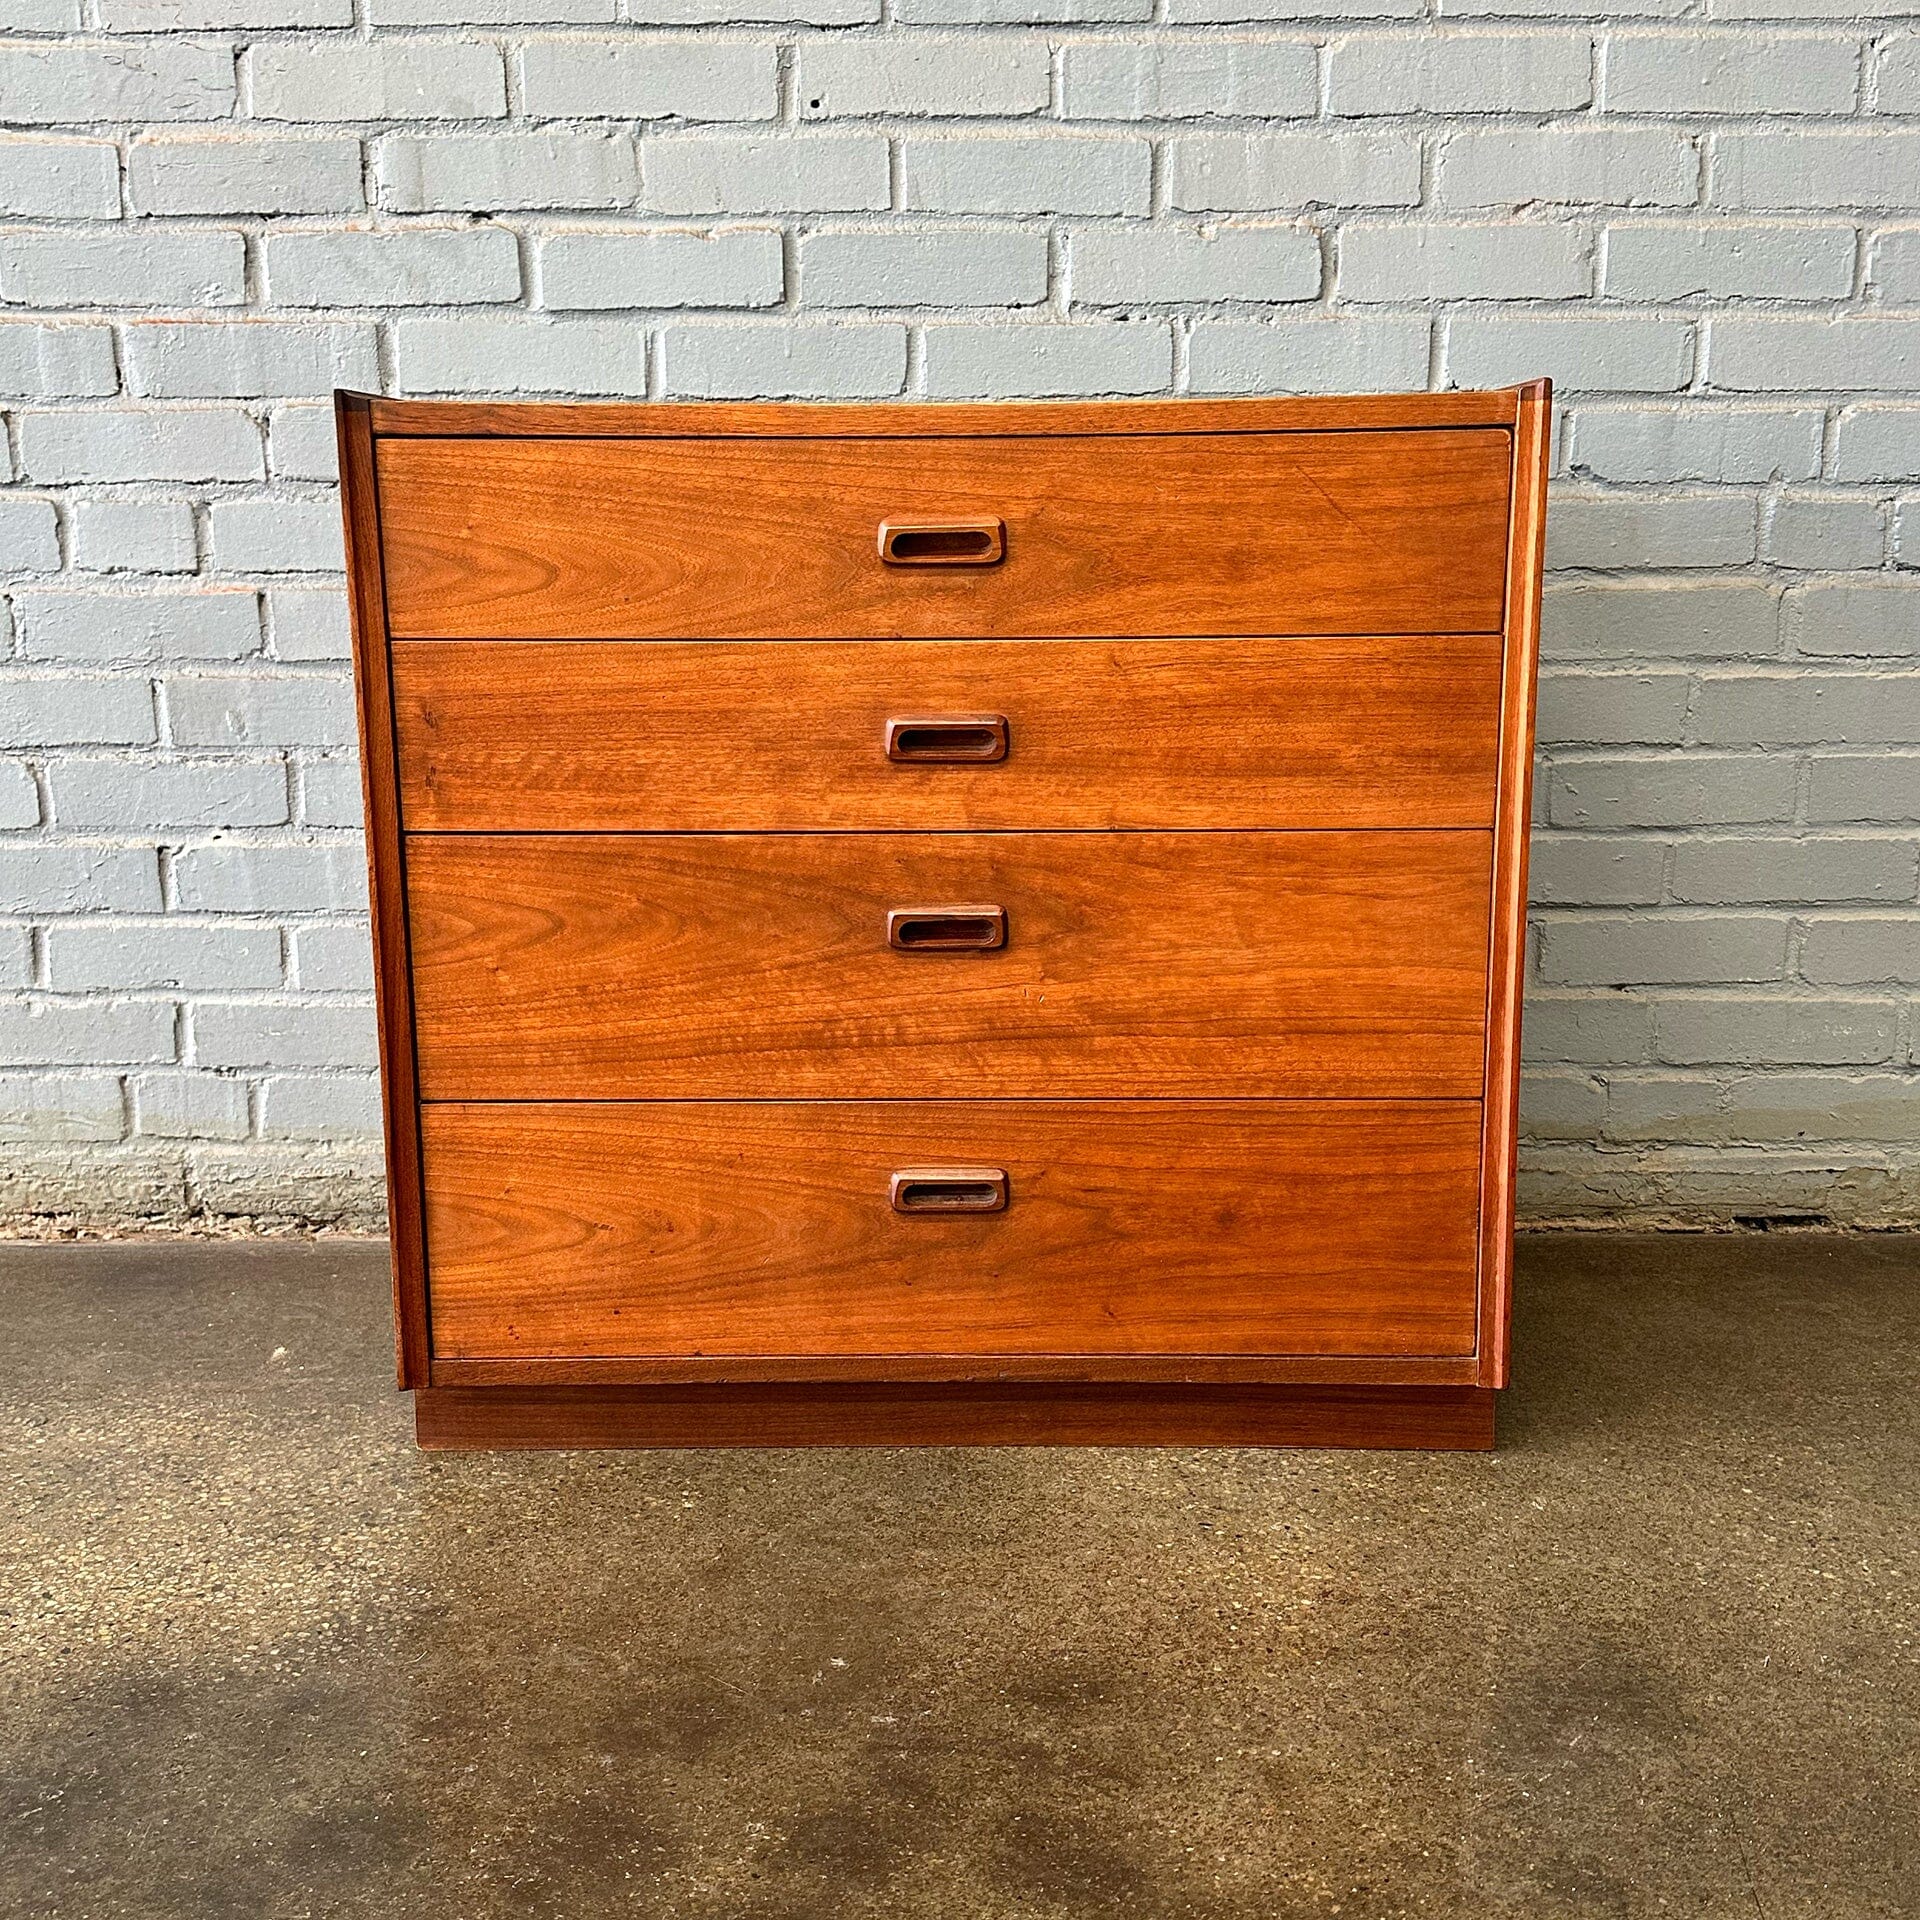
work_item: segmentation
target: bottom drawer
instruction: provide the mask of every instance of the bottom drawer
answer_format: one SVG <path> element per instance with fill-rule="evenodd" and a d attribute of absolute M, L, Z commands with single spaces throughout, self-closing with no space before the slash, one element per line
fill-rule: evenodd
<path fill-rule="evenodd" d="M 429 1304 L 436 1357 L 1136 1353 L 1462 1355 L 1475 1348 L 1479 1106 L 1474 1102 L 1234 1102 L 431 1104 L 422 1110 Z"/>

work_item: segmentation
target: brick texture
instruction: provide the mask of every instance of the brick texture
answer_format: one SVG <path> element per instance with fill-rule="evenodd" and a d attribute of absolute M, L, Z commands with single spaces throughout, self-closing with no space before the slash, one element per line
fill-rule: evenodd
<path fill-rule="evenodd" d="M 1877 1220 L 1915 1187 L 1920 1017 L 1920 34 L 1840 0 L 1641 0 L 1608 14 L 1559 0 L 546 0 L 91 0 L 16 11 L 0 41 L 0 406 L 10 456 L 0 508 L 0 1135 L 29 1149 L 39 1203 L 106 1218 L 131 1207 L 369 1218 L 379 1210 L 368 952 L 329 394 L 336 383 L 424 394 L 861 398 L 1306 392 L 1461 386 L 1551 374 L 1561 386 L 1540 723 L 1522 1194 L 1536 1215 L 1720 1219 L 1779 1210 Z"/>

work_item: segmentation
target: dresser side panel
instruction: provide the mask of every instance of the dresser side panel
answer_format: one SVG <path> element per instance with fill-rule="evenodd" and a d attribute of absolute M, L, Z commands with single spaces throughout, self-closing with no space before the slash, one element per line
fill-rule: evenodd
<path fill-rule="evenodd" d="M 426 1386 L 431 1361 L 407 902 L 371 408 L 362 396 L 341 394 L 336 403 L 356 704 L 364 797 L 395 1317 L 398 1378 L 402 1389 Z"/>
<path fill-rule="evenodd" d="M 1503 1387 L 1508 1381 L 1522 1007 L 1527 944 L 1527 887 L 1535 724 L 1535 702 L 1550 443 L 1551 383 L 1542 379 L 1519 389 L 1514 435 L 1500 772 L 1496 811 L 1481 1188 L 1480 1384 Z"/>

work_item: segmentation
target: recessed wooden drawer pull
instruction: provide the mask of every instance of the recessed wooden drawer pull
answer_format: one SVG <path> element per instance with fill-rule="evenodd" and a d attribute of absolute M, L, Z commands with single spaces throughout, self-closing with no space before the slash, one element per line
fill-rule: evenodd
<path fill-rule="evenodd" d="M 1005 759 L 1009 744 L 1009 724 L 1004 715 L 963 715 L 888 719 L 886 730 L 886 749 L 889 760 L 904 762 L 996 762 Z"/>
<path fill-rule="evenodd" d="M 998 1212 L 1005 1209 L 1009 1199 L 1008 1177 L 1004 1169 L 972 1167 L 968 1168 L 912 1168 L 897 1170 L 891 1175 L 889 1192 L 892 1208 L 899 1213 L 933 1214 Z"/>
<path fill-rule="evenodd" d="M 997 564 L 1005 555 L 1005 522 L 995 518 L 970 521 L 910 523 L 886 521 L 879 526 L 879 554 L 885 564 L 896 566 L 983 566 Z"/>
<path fill-rule="evenodd" d="M 1006 913 L 1003 907 L 964 905 L 889 910 L 887 917 L 888 940 L 891 947 L 906 951 L 967 951 L 997 949 L 1006 945 Z"/>

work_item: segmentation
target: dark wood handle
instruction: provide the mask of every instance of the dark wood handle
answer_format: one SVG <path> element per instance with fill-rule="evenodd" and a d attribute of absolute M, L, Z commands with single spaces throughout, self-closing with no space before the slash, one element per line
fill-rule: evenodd
<path fill-rule="evenodd" d="M 1006 912 L 998 905 L 957 905 L 888 910 L 887 931 L 889 946 L 904 951 L 979 951 L 1004 947 L 1006 940 Z"/>
<path fill-rule="evenodd" d="M 1005 1169 L 965 1167 L 899 1169 L 891 1175 L 889 1193 L 892 1208 L 899 1213 L 924 1214 L 983 1213 L 1005 1210 L 1009 1197 L 1008 1177 Z"/>
<path fill-rule="evenodd" d="M 1005 759 L 1009 744 L 1009 724 L 1005 715 L 930 716 L 888 719 L 886 726 L 886 748 L 888 759 L 901 762 L 996 762 Z"/>
<path fill-rule="evenodd" d="M 1005 525 L 999 518 L 974 520 L 926 522 L 885 521 L 879 526 L 879 554 L 884 563 L 894 566 L 981 566 L 998 564 L 1005 556 Z"/>

